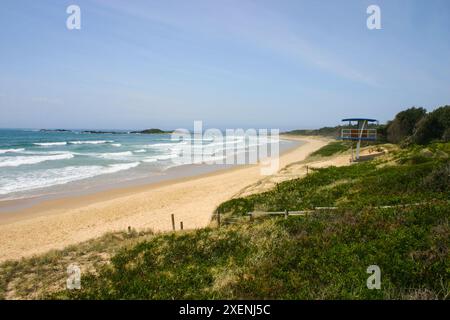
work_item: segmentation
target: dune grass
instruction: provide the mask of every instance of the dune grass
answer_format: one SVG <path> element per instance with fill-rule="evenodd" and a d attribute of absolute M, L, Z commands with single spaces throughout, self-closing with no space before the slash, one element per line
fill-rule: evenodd
<path fill-rule="evenodd" d="M 331 142 L 318 150 L 312 153 L 310 156 L 322 156 L 324 157 L 331 156 L 337 153 L 343 152 L 349 149 L 351 145 L 347 142 L 339 141 L 333 141 L 335 142 Z"/>
<path fill-rule="evenodd" d="M 82 276 L 82 290 L 63 290 L 46 298 L 93 299 L 381 299 L 407 299 L 411 298 L 440 299 L 448 298 L 450 293 L 449 274 L 450 262 L 448 249 L 450 232 L 448 204 L 435 204 L 398 209 L 365 209 L 360 211 L 344 210 L 337 212 L 322 212 L 306 217 L 274 218 L 241 223 L 223 228 L 210 228 L 182 233 L 161 235 L 121 251 L 113 257 L 111 265 L 104 266 L 99 273 Z M 376 264 L 382 271 L 382 290 L 370 290 L 366 288 L 367 266 Z"/>
<path fill-rule="evenodd" d="M 448 299 L 450 295 L 450 255 L 449 160 L 449 144 L 431 146 L 428 150 L 412 148 L 382 159 L 344 167 L 319 169 L 307 177 L 281 183 L 273 190 L 260 194 L 228 201 L 217 208 L 225 217 L 234 217 L 234 223 L 225 227 L 158 235 L 121 250 L 113 257 L 110 264 L 101 267 L 97 272 L 83 275 L 82 289 L 73 291 L 63 290 L 49 294 L 45 298 L 72 299 Z M 260 218 L 250 222 L 244 214 L 255 209 L 277 211 L 307 209 L 316 206 L 339 206 L 339 210 L 321 211 L 304 217 L 274 218 Z M 366 287 L 367 267 L 376 264 L 382 269 L 382 290 L 370 290 Z M 415 204 L 381 209 L 376 206 Z"/>
<path fill-rule="evenodd" d="M 305 178 L 282 182 L 270 191 L 225 202 L 217 209 L 227 226 L 205 228 L 200 230 L 161 234 L 149 232 L 114 233 L 61 250 L 55 250 L 40 256 L 0 264 L 0 298 L 45 299 L 448 299 L 450 295 L 450 205 L 450 165 L 449 161 L 450 143 L 442 144 L 436 143 L 425 147 L 412 147 L 393 152 L 379 159 L 344 167 L 332 167 L 315 170 Z M 322 210 L 310 215 L 298 217 L 261 217 L 249 222 L 246 212 L 256 210 L 277 211 L 310 209 L 318 206 L 338 206 L 337 210 Z M 82 271 L 82 290 L 65 290 L 66 268 L 71 263 L 79 264 Z M 381 268 L 381 290 L 370 290 L 366 287 L 367 267 L 375 264 Z M 385 205 L 397 206 L 389 208 L 378 208 Z"/>
<path fill-rule="evenodd" d="M 450 169 L 448 160 L 449 148 L 450 143 L 435 148 L 434 152 L 429 149 L 426 153 L 423 149 L 413 149 L 397 152 L 390 156 L 375 160 L 342 167 L 332 167 L 317 169 L 313 169 L 314 173 L 303 178 L 286 181 L 277 185 L 277 187 L 270 191 L 228 201 L 219 206 L 218 211 L 224 213 L 230 213 L 234 216 L 240 216 L 248 212 L 257 210 L 266 211 L 299 210 L 312 209 L 316 207 L 327 207 L 336 206 L 348 208 L 361 208 L 366 207 L 417 203 L 437 199 L 449 199 L 449 190 L 450 180 L 448 173 Z"/>
<path fill-rule="evenodd" d="M 89 272 L 94 273 L 104 265 L 109 263 L 110 258 L 121 248 L 135 244 L 137 241 L 141 241 L 153 236 L 153 232 L 149 231 L 136 232 L 134 229 L 129 232 L 121 232 L 107 233 L 101 237 L 77 244 L 69 246 L 62 250 L 52 250 L 44 254 L 18 260 L 4 262 L 0 264 L 0 299 L 37 299 L 51 292 L 58 291 L 64 289 L 67 277 L 67 268 L 71 263 L 75 263 L 79 265 L 83 272 Z"/>

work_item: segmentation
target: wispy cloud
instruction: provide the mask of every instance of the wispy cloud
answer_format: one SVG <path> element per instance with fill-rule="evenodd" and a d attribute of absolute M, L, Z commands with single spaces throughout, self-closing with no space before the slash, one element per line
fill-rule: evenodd
<path fill-rule="evenodd" d="M 271 51 L 294 62 L 299 63 L 328 72 L 349 80 L 360 82 L 370 85 L 376 85 L 375 80 L 355 68 L 348 63 L 331 52 L 326 51 L 319 45 L 303 37 L 297 32 L 298 28 L 293 26 L 288 17 L 262 6 L 261 2 L 256 3 L 252 2 L 240 2 L 240 4 L 232 5 L 227 2 L 227 6 L 221 8 L 220 12 L 225 13 L 220 16 L 233 17 L 231 21 L 227 19 L 222 20 L 227 30 L 231 32 L 237 37 L 241 37 L 247 41 L 260 47 Z"/>
<path fill-rule="evenodd" d="M 172 29 L 178 29 L 183 35 L 187 32 L 212 38 L 220 37 L 228 41 L 236 41 L 271 52 L 284 59 L 289 59 L 292 63 L 304 65 L 332 74 L 345 79 L 369 85 L 377 85 L 376 80 L 353 66 L 342 58 L 322 48 L 319 44 L 307 39 L 293 30 L 289 18 L 268 8 L 261 2 L 241 1 L 202 1 L 176 2 L 176 5 L 159 6 L 149 5 L 144 8 L 135 6 L 125 1 L 97 0 L 98 3 L 123 14 L 127 14 Z"/>

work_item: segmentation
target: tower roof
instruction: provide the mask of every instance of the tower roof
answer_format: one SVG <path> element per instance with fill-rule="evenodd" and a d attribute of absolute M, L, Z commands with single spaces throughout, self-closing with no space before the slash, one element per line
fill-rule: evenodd
<path fill-rule="evenodd" d="M 376 122 L 379 120 L 368 118 L 348 118 L 340 120 L 343 121 L 365 121 L 372 122 Z"/>

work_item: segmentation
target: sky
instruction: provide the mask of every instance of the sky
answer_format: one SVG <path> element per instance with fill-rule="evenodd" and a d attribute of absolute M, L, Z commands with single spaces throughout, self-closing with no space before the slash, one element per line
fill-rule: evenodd
<path fill-rule="evenodd" d="M 387 121 L 400 111 L 412 106 L 420 106 L 430 110 L 450 103 L 450 0 L 400 0 L 396 1 L 360 0 L 257 0 L 179 0 L 121 0 L 1 0 L 0 8 L 0 128 L 88 128 L 95 129 L 192 128 L 194 120 L 202 120 L 205 128 L 278 128 L 282 130 L 338 125 L 341 118 L 362 116 Z M 66 27 L 67 7 L 74 4 L 81 8 L 81 30 L 70 30 Z M 368 5 L 377 4 L 381 11 L 381 30 L 369 30 L 366 25 Z"/>

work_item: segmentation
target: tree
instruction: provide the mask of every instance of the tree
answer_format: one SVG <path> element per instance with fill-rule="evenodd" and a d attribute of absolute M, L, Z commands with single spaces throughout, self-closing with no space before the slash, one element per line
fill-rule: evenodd
<path fill-rule="evenodd" d="M 417 124 L 416 129 L 412 138 L 412 141 L 418 144 L 424 144 L 428 143 L 433 140 L 439 140 L 450 141 L 450 106 L 447 105 L 436 109 L 428 114 L 420 120 Z"/>
<path fill-rule="evenodd" d="M 389 123 L 387 127 L 387 138 L 389 142 L 398 143 L 405 139 L 413 134 L 417 124 L 426 114 L 426 110 L 424 108 L 420 108 L 412 107 L 397 114 L 394 120 Z"/>

